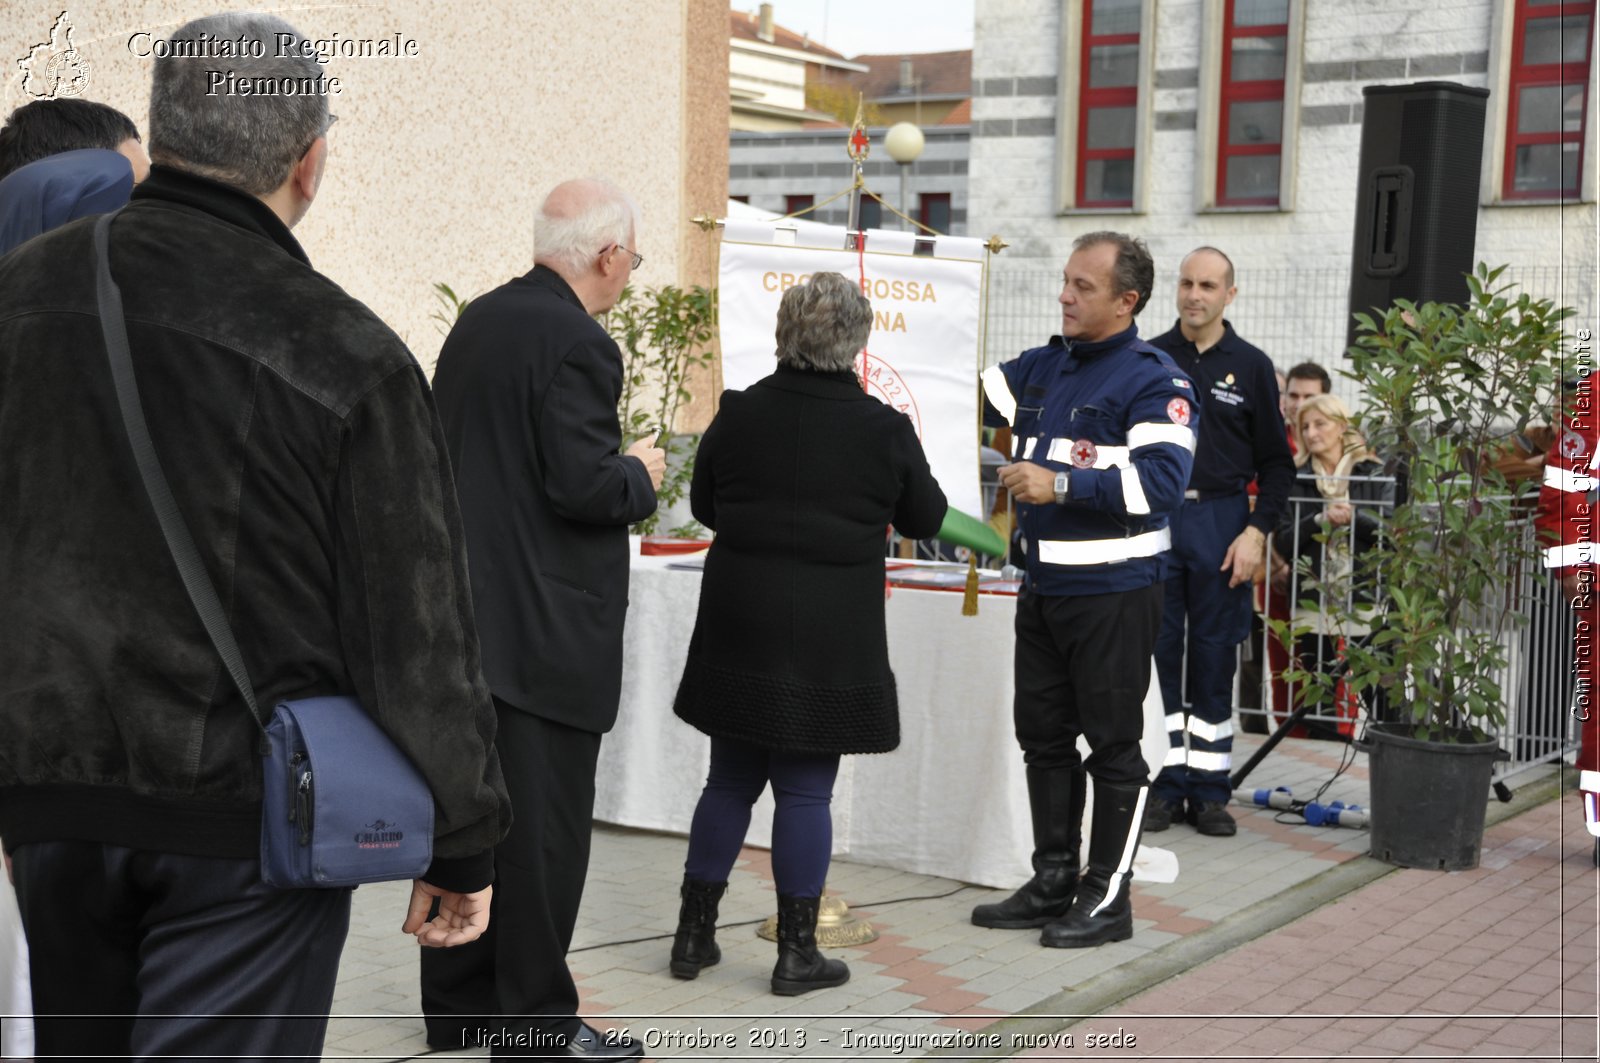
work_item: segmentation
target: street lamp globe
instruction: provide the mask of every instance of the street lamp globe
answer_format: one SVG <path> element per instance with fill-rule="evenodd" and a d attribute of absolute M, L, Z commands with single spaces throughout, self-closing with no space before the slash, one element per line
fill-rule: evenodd
<path fill-rule="evenodd" d="M 899 213 L 904 216 L 908 211 L 908 178 L 911 167 L 923 151 L 925 140 L 923 133 L 914 123 L 902 121 L 891 126 L 886 132 L 884 141 L 887 152 L 899 167 Z"/>
<path fill-rule="evenodd" d="M 914 162 L 920 157 L 925 145 L 924 135 L 918 126 L 910 122 L 903 121 L 893 125 L 887 130 L 884 141 L 887 152 L 896 163 L 908 165 Z"/>

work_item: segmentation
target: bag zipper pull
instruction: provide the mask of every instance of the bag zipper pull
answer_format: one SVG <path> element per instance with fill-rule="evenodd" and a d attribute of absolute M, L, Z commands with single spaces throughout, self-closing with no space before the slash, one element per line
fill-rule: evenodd
<path fill-rule="evenodd" d="M 311 770 L 308 769 L 301 774 L 295 797 L 295 804 L 298 812 L 299 834 L 299 845 L 304 846 L 309 845 L 311 824 L 311 792 L 313 776 Z"/>

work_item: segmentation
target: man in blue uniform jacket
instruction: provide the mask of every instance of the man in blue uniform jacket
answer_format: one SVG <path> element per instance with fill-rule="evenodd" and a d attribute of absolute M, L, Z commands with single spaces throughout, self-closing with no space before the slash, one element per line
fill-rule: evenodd
<path fill-rule="evenodd" d="M 1007 900 L 974 908 L 973 923 L 994 928 L 1043 928 L 1041 943 L 1049 947 L 1088 947 L 1132 937 L 1130 878 L 1150 777 L 1140 749 L 1144 708 L 1162 603 L 1162 557 L 1170 548 L 1169 515 L 1179 508 L 1189 479 L 1199 415 L 1191 383 L 1169 356 L 1139 339 L 1133 318 L 1149 299 L 1155 267 L 1143 242 L 1115 232 L 1094 232 L 1078 238 L 1064 271 L 1061 336 L 983 374 L 986 425 L 1011 424 L 1017 461 L 1000 469 L 1000 480 L 1016 500 L 1027 574 L 1016 617 L 1014 722 L 1026 767 L 1034 839 L 1033 878 Z M 1087 772 L 1096 782 L 1087 867 L 1079 871 Z M 1082 734 L 1092 750 L 1085 762 L 1076 748 Z"/>

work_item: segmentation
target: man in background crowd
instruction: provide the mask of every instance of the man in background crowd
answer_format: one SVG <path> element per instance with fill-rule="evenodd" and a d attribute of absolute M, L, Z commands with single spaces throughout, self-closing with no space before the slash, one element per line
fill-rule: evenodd
<path fill-rule="evenodd" d="M 1288 430 L 1291 450 L 1298 454 L 1302 448 L 1295 434 L 1294 426 L 1297 422 L 1299 406 L 1305 401 L 1317 395 L 1331 393 L 1332 387 L 1331 377 L 1325 368 L 1313 362 L 1307 361 L 1293 366 L 1286 375 L 1287 382 L 1283 397 L 1282 410 Z"/>
<path fill-rule="evenodd" d="M 431 1046 L 460 1049 L 491 1035 L 496 1046 L 524 1044 L 550 1055 L 610 1059 L 641 1055 L 641 1044 L 617 1034 L 606 1040 L 577 1018 L 578 993 L 566 961 L 587 874 L 599 749 L 618 713 L 629 574 L 627 527 L 653 513 L 666 459 L 652 437 L 636 441 L 622 454 L 617 407 L 623 381 L 622 353 L 594 317 L 613 307 L 637 266 L 637 208 L 620 189 L 596 179 L 558 184 L 535 216 L 533 270 L 472 301 L 450 333 L 441 352 L 433 384 L 459 486 L 485 671 L 501 725 L 498 740 L 515 811 L 511 832 L 496 851 L 497 900 L 490 934 L 463 949 L 422 956 L 422 1001 Z"/>
<path fill-rule="evenodd" d="M 1554 443 L 1547 450 L 1535 524 L 1544 547 L 1544 565 L 1558 579 L 1562 595 L 1579 620 L 1573 636 L 1577 699 L 1571 711 L 1578 722 L 1580 745 L 1576 763 L 1583 821 L 1588 834 L 1596 838 L 1595 860 L 1600 865 L 1600 711 L 1594 682 L 1596 629 L 1600 624 L 1600 599 L 1597 595 L 1596 575 L 1600 570 L 1600 538 L 1594 534 L 1600 467 L 1600 417 L 1596 416 L 1596 388 L 1600 386 L 1600 372 L 1591 372 L 1567 381 L 1557 402 Z"/>
<path fill-rule="evenodd" d="M 1233 263 L 1221 250 L 1201 246 L 1182 259 L 1177 292 L 1178 321 L 1172 330 L 1150 340 L 1193 379 L 1205 417 L 1182 507 L 1172 518 L 1172 551 L 1168 558 L 1160 634 L 1155 652 L 1171 747 L 1153 784 L 1144 829 L 1156 833 L 1183 819 L 1204 835 L 1232 836 L 1237 827 L 1226 807 L 1231 800 L 1232 694 L 1238 646 L 1250 629 L 1252 580 L 1265 559 L 1267 538 L 1283 510 L 1295 474 L 1280 410 L 1273 366 L 1264 353 L 1238 336 L 1223 314 L 1237 294 Z M 1254 479 L 1260 484 L 1253 511 L 1245 488 Z"/>
<path fill-rule="evenodd" d="M 0 128 L 0 179 L 31 162 L 65 152 L 94 148 L 118 152 L 129 160 L 135 183 L 143 181 L 150 171 L 150 161 L 135 124 L 125 115 L 106 104 L 74 98 L 34 100 L 15 109 Z"/>

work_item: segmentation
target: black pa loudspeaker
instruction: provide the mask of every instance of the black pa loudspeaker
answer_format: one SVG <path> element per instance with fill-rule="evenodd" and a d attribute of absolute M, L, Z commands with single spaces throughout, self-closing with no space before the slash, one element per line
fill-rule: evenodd
<path fill-rule="evenodd" d="M 1465 276 L 1473 270 L 1482 152 L 1488 90 L 1433 80 L 1406 85 L 1368 86 L 1365 95 L 1349 306 L 1350 312 L 1381 313 L 1397 299 L 1465 303 L 1468 293 Z M 1353 316 L 1349 321 L 1348 344 L 1355 344 L 1356 326 Z"/>

